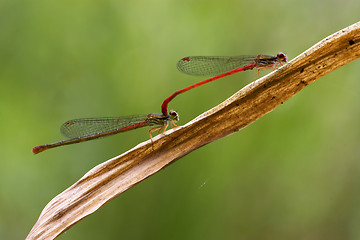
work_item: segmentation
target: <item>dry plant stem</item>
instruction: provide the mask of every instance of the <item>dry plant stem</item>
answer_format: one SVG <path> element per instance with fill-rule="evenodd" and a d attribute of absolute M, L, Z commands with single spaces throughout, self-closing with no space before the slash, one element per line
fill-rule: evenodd
<path fill-rule="evenodd" d="M 119 156 L 109 160 L 95 167 L 76 183 L 50 201 L 41 214 L 38 220 L 27 237 L 27 239 L 53 239 L 80 220 L 95 211 L 105 203 L 175 160 L 206 144 L 240 130 L 283 103 L 302 89 L 322 76 L 360 57 L 360 21 L 328 37 L 301 54 L 286 65 L 253 83 L 247 86 L 222 103 L 183 126 L 168 131 L 163 135 L 159 135 L 153 138 L 153 144 L 149 141 L 140 144 L 134 148 Z"/>

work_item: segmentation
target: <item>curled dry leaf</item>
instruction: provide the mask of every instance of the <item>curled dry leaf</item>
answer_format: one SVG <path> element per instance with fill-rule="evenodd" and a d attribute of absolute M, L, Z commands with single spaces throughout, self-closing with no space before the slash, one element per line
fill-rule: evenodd
<path fill-rule="evenodd" d="M 104 204 L 134 185 L 160 170 L 167 165 L 196 149 L 206 144 L 238 131 L 272 110 L 287 100 L 308 85 L 326 74 L 360 57 L 360 21 L 326 38 L 295 58 L 286 65 L 242 89 L 222 103 L 183 126 L 168 131 L 163 135 L 159 135 L 153 139 L 153 144 L 149 141 L 140 144 L 127 152 L 105 162 L 92 169 L 83 177 L 48 203 L 42 212 L 38 220 L 28 235 L 26 239 L 53 239 L 77 222 L 98 209 Z"/>

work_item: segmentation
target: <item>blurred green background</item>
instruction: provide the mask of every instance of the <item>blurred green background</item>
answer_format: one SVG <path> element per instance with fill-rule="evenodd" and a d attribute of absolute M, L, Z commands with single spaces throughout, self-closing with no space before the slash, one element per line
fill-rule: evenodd
<path fill-rule="evenodd" d="M 53 149 L 35 156 L 30 149 L 35 146 L 64 139 L 59 132 L 59 126 L 66 120 L 81 117 L 118 116 L 159 112 L 162 101 L 175 91 L 206 78 L 187 76 L 178 72 L 175 66 L 179 58 L 190 55 L 234 55 L 285 52 L 290 60 L 330 34 L 359 21 L 360 1 L 261 1 L 192 1 L 188 0 L 174 1 L 156 0 L 144 1 L 31 1 L 0 0 L 0 102 L 1 110 L 0 239 L 24 239 L 44 207 L 51 199 L 71 185 L 97 164 L 122 153 L 148 138 L 147 129 L 142 129 L 95 141 Z M 111 201 L 61 235 L 58 239 L 325 239 L 360 239 L 360 127 L 359 89 L 360 61 L 355 61 L 318 80 L 272 112 L 241 131 L 195 151 Z M 170 108 L 179 112 L 182 125 L 221 102 L 253 80 L 254 73 L 250 71 L 231 76 L 181 95 L 170 104 Z"/>

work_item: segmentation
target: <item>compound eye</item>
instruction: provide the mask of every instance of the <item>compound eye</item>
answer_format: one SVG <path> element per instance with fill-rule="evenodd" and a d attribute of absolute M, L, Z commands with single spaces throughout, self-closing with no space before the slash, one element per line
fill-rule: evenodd
<path fill-rule="evenodd" d="M 277 58 L 282 61 L 286 62 L 287 61 L 287 57 L 283 52 L 282 54 L 281 52 L 277 54 Z"/>
<path fill-rule="evenodd" d="M 170 111 L 169 114 L 174 121 L 178 121 L 179 120 L 179 116 L 177 112 L 175 111 Z"/>

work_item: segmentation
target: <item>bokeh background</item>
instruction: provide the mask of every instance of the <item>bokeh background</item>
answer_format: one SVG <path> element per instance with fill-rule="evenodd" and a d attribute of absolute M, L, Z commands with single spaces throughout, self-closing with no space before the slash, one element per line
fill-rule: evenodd
<path fill-rule="evenodd" d="M 148 129 L 142 129 L 90 142 L 50 150 L 38 155 L 32 154 L 31 148 L 37 145 L 62 140 L 58 127 L 66 120 L 83 117 L 118 116 L 159 112 L 162 101 L 175 91 L 205 78 L 182 75 L 175 67 L 177 60 L 187 55 L 213 55 L 274 54 L 282 50 L 291 59 L 329 35 L 360 20 L 360 2 L 356 0 L 344 1 L 286 1 L 282 0 L 266 1 L 232 0 L 214 1 L 169 1 L 161 0 L 139 1 L 34 1 L 0 0 L 0 143 L 0 239 L 24 239 L 35 223 L 44 206 L 54 197 L 71 185 L 96 165 L 123 152 L 148 139 Z M 360 104 L 360 61 L 355 61 L 323 77 L 270 113 L 239 132 L 196 150 L 108 203 L 61 235 L 58 239 L 296 239 L 360 239 Z M 170 108 L 179 112 L 182 125 L 221 102 L 253 80 L 254 75 L 251 71 L 234 75 L 194 90 L 178 97 L 170 104 Z"/>

